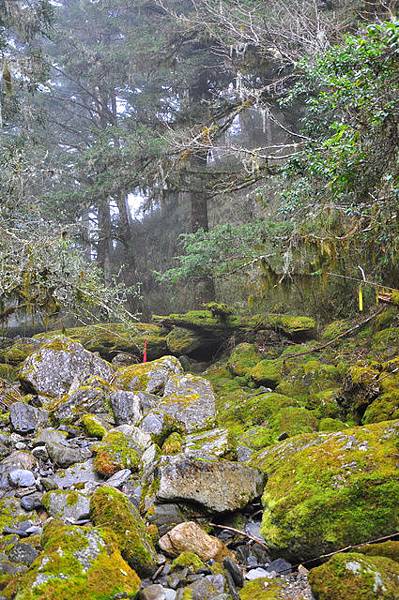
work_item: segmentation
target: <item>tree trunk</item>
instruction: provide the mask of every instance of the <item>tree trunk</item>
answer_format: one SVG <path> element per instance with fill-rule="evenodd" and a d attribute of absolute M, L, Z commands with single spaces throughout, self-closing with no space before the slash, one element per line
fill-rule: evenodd
<path fill-rule="evenodd" d="M 111 220 L 110 207 L 108 201 L 103 201 L 98 208 L 98 232 L 97 255 L 97 264 L 102 270 L 105 282 L 109 282 L 111 278 L 111 263 L 112 243 Z"/>

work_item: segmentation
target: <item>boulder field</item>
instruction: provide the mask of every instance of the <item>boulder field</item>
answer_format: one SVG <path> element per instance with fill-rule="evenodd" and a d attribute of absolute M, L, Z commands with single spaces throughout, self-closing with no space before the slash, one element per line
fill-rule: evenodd
<path fill-rule="evenodd" d="M 0 342 L 0 600 L 115 600 L 125 598 L 144 600 L 399 600 L 399 317 L 395 309 L 387 309 L 364 328 L 339 320 L 318 331 L 312 318 L 281 315 L 244 317 L 207 310 L 155 318 L 155 324 L 136 324 L 127 329 L 117 324 L 94 325 Z M 144 340 L 148 340 L 150 362 L 139 363 Z"/>

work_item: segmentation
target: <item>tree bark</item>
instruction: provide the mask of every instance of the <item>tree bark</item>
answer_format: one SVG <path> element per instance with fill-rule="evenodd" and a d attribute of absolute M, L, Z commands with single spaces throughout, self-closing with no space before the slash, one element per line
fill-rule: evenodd
<path fill-rule="evenodd" d="M 104 276 L 104 281 L 109 282 L 111 278 L 111 265 L 112 243 L 111 218 L 109 202 L 107 200 L 100 203 L 98 210 L 98 232 L 97 255 L 97 264 L 102 269 Z"/>

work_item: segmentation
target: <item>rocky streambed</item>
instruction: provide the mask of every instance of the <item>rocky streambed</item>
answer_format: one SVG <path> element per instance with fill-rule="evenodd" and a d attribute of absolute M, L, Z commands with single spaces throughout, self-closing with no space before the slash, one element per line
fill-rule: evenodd
<path fill-rule="evenodd" d="M 58 334 L 2 345 L 0 460 L 0 598 L 23 600 L 137 598 L 143 600 L 343 600 L 399 598 L 399 541 L 395 541 L 399 518 L 399 417 L 394 406 L 399 393 L 396 359 L 399 354 L 399 335 L 395 338 L 395 322 L 381 322 L 376 330 L 345 343 L 345 347 L 320 354 L 307 320 L 306 339 L 298 340 L 280 317 L 280 327 L 259 328 L 244 340 L 251 328 L 213 363 L 201 366 L 190 355 L 211 336 L 214 341 L 225 325 L 218 323 L 212 331 L 212 315 L 207 316 L 205 337 L 197 322 L 193 327 L 179 315 L 165 333 L 178 352 L 188 351 L 181 359 L 167 353 L 146 364 L 138 364 L 124 341 L 119 352 L 114 338 L 111 353 L 93 351 L 93 336 L 82 330 L 83 340 Z M 343 326 L 341 322 L 323 333 L 324 337 Z"/>

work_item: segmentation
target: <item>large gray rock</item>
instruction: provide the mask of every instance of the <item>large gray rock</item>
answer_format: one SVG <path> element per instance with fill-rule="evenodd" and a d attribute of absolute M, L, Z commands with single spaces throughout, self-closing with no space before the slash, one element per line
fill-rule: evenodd
<path fill-rule="evenodd" d="M 224 429 L 215 429 L 203 432 L 196 434 L 191 434 L 186 436 L 184 442 L 184 453 L 188 455 L 202 457 L 205 455 L 217 457 L 222 457 L 224 456 L 233 450 L 231 443 L 230 443 L 228 431 Z"/>
<path fill-rule="evenodd" d="M 265 482 L 265 476 L 257 470 L 237 463 L 224 460 L 220 461 L 212 460 L 199 460 L 181 455 L 161 457 L 157 471 L 159 475 L 159 488 L 157 494 L 159 500 L 168 502 L 181 501 L 197 502 L 210 511 L 220 513 L 228 511 L 235 511 L 245 507 L 248 503 L 261 496 Z"/>
<path fill-rule="evenodd" d="M 135 425 L 139 423 L 142 418 L 141 404 L 140 399 L 137 395 L 132 392 L 126 391 L 118 391 L 112 393 L 110 396 L 111 405 L 114 413 L 115 419 L 117 425 L 128 424 Z"/>
<path fill-rule="evenodd" d="M 46 425 L 48 421 L 49 415 L 47 411 L 33 407 L 23 402 L 14 402 L 10 408 L 10 420 L 13 430 L 20 434 L 25 434 L 33 432 L 38 428 Z"/>
<path fill-rule="evenodd" d="M 114 423 L 114 420 L 111 409 L 110 402 L 110 396 L 112 389 L 108 383 L 96 377 L 90 377 L 89 383 L 73 390 L 59 401 L 53 413 L 53 416 L 64 423 L 74 423 L 78 421 L 83 414 L 93 414 L 99 417 L 103 423 L 111 427 Z"/>
<path fill-rule="evenodd" d="M 216 413 L 215 397 L 210 382 L 201 377 L 188 374 L 183 375 L 175 374 L 170 376 L 165 386 L 164 395 L 159 405 L 159 409 L 179 422 L 184 428 L 187 433 L 203 429 L 210 428 L 214 425 Z"/>
<path fill-rule="evenodd" d="M 94 469 L 93 460 L 89 459 L 87 461 L 75 464 L 66 469 L 62 470 L 56 472 L 53 478 L 54 482 L 61 488 L 68 489 L 76 485 L 96 484 L 102 481 Z"/>
<path fill-rule="evenodd" d="M 50 516 L 59 518 L 69 522 L 74 523 L 89 517 L 90 509 L 90 499 L 88 496 L 76 491 L 70 491 L 54 490 L 46 493 L 43 497 L 42 502 Z"/>
<path fill-rule="evenodd" d="M 60 439 L 53 439 L 46 442 L 47 451 L 50 458 L 52 460 L 56 467 L 66 468 L 76 463 L 82 462 L 91 457 L 92 453 L 89 449 L 72 445 L 72 443 L 60 437 Z"/>
<path fill-rule="evenodd" d="M 169 376 L 173 374 L 183 373 L 183 369 L 178 359 L 172 356 L 166 356 L 154 361 L 130 366 L 120 369 L 115 379 L 115 384 L 117 387 L 131 391 L 140 391 L 152 394 L 162 393 Z"/>
<path fill-rule="evenodd" d="M 111 365 L 97 356 L 85 350 L 83 346 L 64 337 L 60 337 L 43 344 L 38 350 L 34 352 L 26 359 L 20 372 L 20 377 L 23 383 L 29 388 L 40 394 L 57 398 L 68 392 L 72 385 L 76 388 L 83 384 L 92 376 L 96 375 L 107 381 L 111 379 L 113 372 Z"/>

